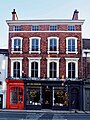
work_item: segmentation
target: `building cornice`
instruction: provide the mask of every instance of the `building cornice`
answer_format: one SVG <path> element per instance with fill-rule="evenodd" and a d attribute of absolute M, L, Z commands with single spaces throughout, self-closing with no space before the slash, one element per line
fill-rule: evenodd
<path fill-rule="evenodd" d="M 65 24 L 75 25 L 73 24 L 78 25 L 82 25 L 83 24 L 85 20 L 73 20 L 69 19 L 71 20 L 67 19 L 46 19 L 48 20 L 45 19 L 41 20 L 16 20 L 14 21 L 10 20 L 6 20 L 7 24 L 10 25 L 52 25 L 50 24 L 55 25 L 60 24 L 58 25 L 62 24 L 60 25 Z"/>

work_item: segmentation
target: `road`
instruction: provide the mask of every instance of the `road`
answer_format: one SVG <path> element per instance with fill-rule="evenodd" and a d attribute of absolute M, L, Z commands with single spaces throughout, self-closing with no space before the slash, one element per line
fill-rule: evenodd
<path fill-rule="evenodd" d="M 9 111 L 6 112 L 0 111 L 0 120 L 90 120 L 90 114 L 88 114 L 82 113 L 84 114 L 78 113 L 73 113 L 67 114 L 63 113 L 65 114 L 61 113 L 47 112 L 26 112 L 28 111 L 24 112 L 19 112 L 21 111 L 17 112 L 15 111 L 11 111 L 7 112 Z"/>

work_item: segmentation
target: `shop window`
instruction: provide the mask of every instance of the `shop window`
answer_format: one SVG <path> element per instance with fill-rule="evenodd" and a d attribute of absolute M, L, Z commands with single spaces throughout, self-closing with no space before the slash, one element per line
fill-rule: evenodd
<path fill-rule="evenodd" d="M 21 88 L 15 87 L 13 88 L 11 88 L 10 91 L 10 104 L 16 104 L 19 103 L 17 102 L 22 103 L 23 90 Z"/>
<path fill-rule="evenodd" d="M 27 93 L 27 102 L 26 100 L 27 105 L 41 105 L 40 98 L 40 87 L 31 87 L 26 89 Z"/>
<path fill-rule="evenodd" d="M 54 90 L 54 106 L 64 106 L 68 107 L 68 95 L 67 90 L 63 87 L 55 87 Z"/>

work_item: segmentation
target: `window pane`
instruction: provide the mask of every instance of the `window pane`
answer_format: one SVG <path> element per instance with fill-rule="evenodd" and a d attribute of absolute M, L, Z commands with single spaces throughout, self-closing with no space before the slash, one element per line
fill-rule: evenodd
<path fill-rule="evenodd" d="M 51 62 L 50 65 L 49 69 L 50 68 L 49 70 L 50 78 L 56 78 L 57 70 L 56 71 L 57 67 L 55 62 Z"/>
<path fill-rule="evenodd" d="M 69 41 L 68 39 L 68 51 L 72 51 L 71 52 L 75 51 L 75 40 L 74 39 L 70 39 Z"/>
<path fill-rule="evenodd" d="M 68 78 L 75 78 L 75 63 L 71 62 L 72 63 L 68 63 Z"/>
<path fill-rule="evenodd" d="M 50 42 L 50 51 L 56 51 L 57 49 L 57 40 L 55 39 L 51 39 Z"/>
<path fill-rule="evenodd" d="M 13 77 L 20 77 L 20 63 L 18 62 L 14 62 L 13 67 Z"/>
<path fill-rule="evenodd" d="M 21 40 L 19 39 L 14 39 L 14 51 L 20 51 L 21 45 Z"/>
<path fill-rule="evenodd" d="M 41 105 L 40 100 L 40 87 L 33 87 L 29 88 L 26 88 L 27 93 L 26 97 L 27 96 L 26 100 L 27 98 L 26 103 L 28 105 Z"/>
<path fill-rule="evenodd" d="M 61 107 L 65 106 L 68 107 L 68 96 L 67 89 L 66 91 L 64 87 L 55 87 L 54 90 L 54 99 L 55 97 L 54 102 L 54 106 L 63 106 Z"/>
<path fill-rule="evenodd" d="M 38 63 L 36 62 L 32 62 L 31 65 L 31 77 L 38 77 Z"/>
<path fill-rule="evenodd" d="M 38 51 L 39 47 L 39 43 L 38 39 L 32 39 L 32 51 Z"/>

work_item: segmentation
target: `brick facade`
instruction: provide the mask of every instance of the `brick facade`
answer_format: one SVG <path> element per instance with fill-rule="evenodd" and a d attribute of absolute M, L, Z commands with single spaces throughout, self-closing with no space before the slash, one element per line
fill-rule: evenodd
<path fill-rule="evenodd" d="M 13 71 L 14 73 L 12 64 L 13 64 L 15 60 L 19 60 L 21 67 L 20 67 L 26 76 L 25 75 L 25 80 L 26 80 L 27 77 L 27 81 L 25 81 L 24 80 L 25 91 L 24 95 L 25 101 L 24 99 L 25 109 L 35 109 L 33 108 L 38 109 L 34 106 L 34 101 L 32 105 L 27 105 L 26 102 L 29 96 L 27 98 L 27 93 L 31 88 L 35 87 L 34 84 L 38 86 L 38 91 L 40 86 L 37 85 L 41 85 L 41 87 L 40 92 L 43 94 L 40 94 L 40 100 L 37 102 L 35 104 L 42 108 L 45 108 L 45 95 L 47 95 L 49 100 L 49 105 L 50 109 L 51 107 L 57 109 L 57 108 L 62 109 L 62 104 L 60 103 L 58 107 L 55 108 L 54 103 L 55 102 L 53 96 L 55 91 L 54 90 L 55 87 L 58 87 L 58 89 L 62 89 L 59 92 L 61 91 L 67 94 L 68 94 L 68 99 L 72 99 L 72 100 L 67 103 L 71 102 L 69 107 L 68 103 L 66 106 L 67 100 L 66 103 L 62 103 L 65 104 L 65 109 L 67 108 L 67 109 L 72 107 L 74 110 L 75 104 L 73 107 L 73 100 L 76 97 L 71 97 L 74 95 L 71 95 L 73 90 L 73 84 L 75 84 L 76 88 L 75 87 L 76 93 L 80 95 L 80 91 L 83 89 L 80 86 L 80 81 L 82 78 L 82 60 L 81 56 L 82 40 L 82 25 L 84 21 L 85 20 L 78 20 L 78 12 L 74 13 L 73 19 L 69 20 L 56 20 L 58 19 L 52 20 L 29 20 L 31 21 L 23 20 L 15 20 L 15 15 L 16 13 L 14 9 L 14 13 L 13 20 L 6 21 L 9 27 L 9 32 L 8 47 L 9 51 L 8 70 L 8 77 L 12 77 L 13 80 L 13 76 L 11 76 L 11 75 Z M 37 83 L 33 83 L 32 79 L 29 73 L 30 73 L 30 67 L 32 59 L 37 59 L 38 63 L 38 67 L 40 62 L 40 76 L 39 81 L 33 81 Z M 40 53 L 30 53 L 30 43 L 31 37 L 39 37 L 40 39 Z M 22 43 L 21 50 L 22 48 L 21 54 L 19 51 L 18 53 L 12 52 L 12 48 L 14 47 L 12 38 L 14 37 L 21 37 L 22 39 Z M 53 53 L 48 53 L 49 39 L 51 37 L 55 38 L 54 37 L 58 38 L 57 43 L 58 44 L 57 51 L 51 52 Z M 75 75 L 75 79 L 70 79 L 71 82 L 69 86 L 69 81 L 67 80 L 69 67 L 68 66 L 69 62 L 74 63 L 75 69 L 74 73 Z M 51 80 L 47 80 L 50 73 L 50 65 L 50 61 L 54 61 L 56 65 L 56 79 L 54 79 L 54 76 Z M 70 50 L 68 53 L 67 46 L 67 39 L 69 39 L 70 38 L 75 40 L 74 46 L 75 44 L 74 53 L 73 50 L 70 54 Z M 57 26 L 57 30 L 53 31 L 54 30 L 50 31 L 49 29 L 50 25 L 52 25 Z M 37 25 L 39 26 L 39 30 L 35 31 L 31 30 L 33 25 Z M 80 104 L 78 107 L 79 102 L 77 102 L 77 107 L 75 108 L 82 109 L 82 102 L 80 97 Z M 17 31 L 13 30 L 15 26 L 21 26 L 21 30 Z M 69 24 L 72 28 L 73 25 L 76 29 L 74 30 L 69 31 L 68 28 Z M 62 84 L 63 80 L 66 81 L 66 86 Z M 23 80 L 23 76 L 22 73 L 19 79 Z M 31 104 L 33 100 L 29 100 L 29 104 Z M 44 90 L 47 89 L 50 91 L 48 93 Z M 64 95 L 63 100 L 65 97 L 66 101 L 67 99 Z M 43 102 L 38 104 L 38 102 L 41 102 L 41 101 Z M 77 80 L 79 81 L 77 84 Z M 77 100 L 79 100 L 78 97 Z M 57 102 L 56 105 L 57 106 Z"/>

